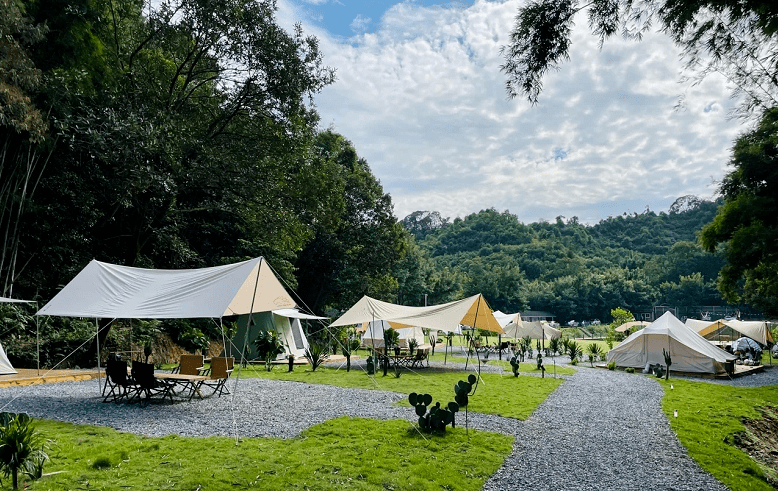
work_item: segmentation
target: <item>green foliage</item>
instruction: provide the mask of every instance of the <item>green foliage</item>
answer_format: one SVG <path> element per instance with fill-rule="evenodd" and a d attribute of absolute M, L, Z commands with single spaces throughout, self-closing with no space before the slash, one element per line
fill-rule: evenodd
<path fill-rule="evenodd" d="M 575 364 L 578 362 L 582 354 L 582 349 L 575 340 L 569 340 L 567 344 L 567 353 L 571 360 L 571 362 L 576 362 L 572 364 Z"/>
<path fill-rule="evenodd" d="M 556 356 L 556 355 L 560 350 L 560 338 L 553 338 L 549 340 L 549 351 L 551 355 L 552 356 Z"/>
<path fill-rule="evenodd" d="M 631 374 L 635 373 L 635 369 L 632 367 L 627 367 L 625 370 L 626 373 L 630 373 Z"/>
<path fill-rule="evenodd" d="M 326 357 L 328 353 L 328 347 L 327 343 L 315 340 L 309 342 L 309 347 L 305 353 L 305 357 L 308 361 L 311 367 L 311 371 L 315 371 L 319 367 Z"/>
<path fill-rule="evenodd" d="M 747 114 L 755 108 L 773 107 L 778 103 L 775 93 L 777 83 L 773 74 L 778 70 L 778 59 L 770 56 L 778 35 L 778 8 L 769 0 L 760 0 L 744 3 L 737 0 L 719 0 L 685 1 L 663 0 L 646 4 L 636 4 L 627 0 L 596 0 L 591 2 L 538 0 L 520 7 L 508 46 L 501 47 L 505 62 L 501 69 L 507 76 L 506 88 L 510 97 L 525 95 L 530 102 L 535 104 L 542 89 L 542 79 L 547 71 L 558 69 L 560 63 L 568 59 L 572 30 L 577 12 L 585 10 L 592 34 L 602 43 L 620 31 L 625 38 L 640 40 L 643 33 L 655 24 L 672 38 L 681 49 L 681 54 L 692 77 L 699 81 L 712 72 L 722 73 L 736 88 L 734 95 L 744 95 L 740 110 Z"/>
<path fill-rule="evenodd" d="M 269 372 L 272 368 L 271 362 L 275 360 L 279 354 L 283 354 L 285 350 L 274 331 L 268 331 L 260 330 L 256 339 L 252 341 L 256 348 L 257 353 L 265 360 L 266 368 Z"/>
<path fill-rule="evenodd" d="M 601 356 L 602 352 L 602 348 L 597 343 L 590 343 L 586 349 L 591 366 L 593 367 L 593 361 Z"/>
<path fill-rule="evenodd" d="M 399 332 L 394 329 L 384 329 L 383 334 L 384 338 L 385 346 L 387 350 L 392 349 L 399 346 Z"/>
<path fill-rule="evenodd" d="M 611 371 L 615 370 L 616 365 L 615 361 L 612 361 L 607 364 L 607 366 L 608 370 L 612 370 Z"/>
<path fill-rule="evenodd" d="M 701 230 L 700 240 L 704 248 L 710 252 L 722 249 L 726 263 L 719 274 L 718 287 L 724 297 L 731 303 L 744 301 L 760 309 L 768 316 L 778 314 L 778 259 L 774 252 L 775 238 L 778 234 L 778 199 L 775 191 L 778 185 L 778 107 L 764 112 L 762 120 L 757 128 L 743 135 L 736 141 L 731 162 L 732 169 L 722 181 L 719 191 L 725 200 L 713 221 Z"/>
<path fill-rule="evenodd" d="M 455 428 L 455 414 L 459 409 L 457 402 L 451 402 L 445 407 L 441 407 L 440 402 L 429 408 L 429 412 L 427 412 L 429 406 L 432 402 L 432 396 L 429 394 L 419 394 L 412 392 L 408 398 L 409 403 L 413 406 L 418 417 L 418 423 L 421 430 L 427 433 L 444 433 L 447 425 L 451 424 Z"/>
<path fill-rule="evenodd" d="M 12 485 L 14 490 L 18 489 L 18 474 L 20 470 L 31 476 L 40 475 L 40 469 L 48 457 L 44 450 L 44 446 L 42 437 L 31 424 L 32 420 L 27 414 L 2 412 L 0 416 L 0 470 L 5 477 L 12 476 Z"/>

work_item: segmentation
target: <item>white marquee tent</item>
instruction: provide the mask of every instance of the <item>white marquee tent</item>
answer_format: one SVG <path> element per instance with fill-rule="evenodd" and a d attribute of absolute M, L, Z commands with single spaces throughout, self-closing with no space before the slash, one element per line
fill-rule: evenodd
<path fill-rule="evenodd" d="M 665 364 L 663 349 L 670 352 L 672 359 L 671 371 L 702 373 L 725 373 L 725 364 L 736 357 L 716 347 L 696 332 L 685 325 L 668 311 L 648 326 L 632 334 L 607 353 L 608 362 L 614 361 L 617 366 L 643 369 L 648 364 Z"/>
<path fill-rule="evenodd" d="M 765 321 L 748 321 L 726 320 L 708 321 L 692 319 L 686 319 L 686 325 L 707 339 L 713 341 L 719 340 L 726 341 L 733 341 L 742 336 L 749 337 L 764 346 L 774 341 Z"/>

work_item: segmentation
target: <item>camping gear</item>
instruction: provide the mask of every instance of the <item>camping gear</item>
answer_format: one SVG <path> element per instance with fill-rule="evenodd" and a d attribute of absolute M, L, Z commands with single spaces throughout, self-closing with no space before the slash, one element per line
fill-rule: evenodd
<path fill-rule="evenodd" d="M 649 364 L 665 364 L 663 349 L 671 354 L 673 371 L 700 373 L 726 373 L 726 363 L 735 359 L 735 357 L 716 347 L 679 320 L 671 312 L 667 312 L 658 319 L 645 328 L 634 333 L 607 353 L 607 362 L 613 362 L 620 367 L 642 368 Z"/>
<path fill-rule="evenodd" d="M 757 342 L 750 338 L 746 337 L 742 337 L 733 342 L 732 346 L 732 350 L 735 355 L 738 355 L 740 360 L 753 360 L 760 363 L 762 355 L 762 349 Z"/>

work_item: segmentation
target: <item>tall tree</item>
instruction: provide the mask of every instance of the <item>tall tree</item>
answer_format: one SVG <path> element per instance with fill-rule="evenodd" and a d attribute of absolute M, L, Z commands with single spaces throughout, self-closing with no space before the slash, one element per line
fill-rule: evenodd
<path fill-rule="evenodd" d="M 638 39 L 656 22 L 682 50 L 682 57 L 693 77 L 701 78 L 712 72 L 722 73 L 736 88 L 736 95 L 743 95 L 743 102 L 740 108 L 742 115 L 758 114 L 778 103 L 778 4 L 773 0 L 650 0 L 641 3 L 630 0 L 533 0 L 519 10 L 509 43 L 501 49 L 505 62 L 500 69 L 507 75 L 506 88 L 511 98 L 524 94 L 531 103 L 537 103 L 542 87 L 543 76 L 549 69 L 558 69 L 561 62 L 568 60 L 572 28 L 576 14 L 585 10 L 592 34 L 599 38 L 600 46 L 608 38 L 620 32 L 627 38 Z"/>
<path fill-rule="evenodd" d="M 758 127 L 740 137 L 735 143 L 730 164 L 733 168 L 722 181 L 719 191 L 725 200 L 713 221 L 701 231 L 700 240 L 704 248 L 711 253 L 722 247 L 725 262 L 718 276 L 718 287 L 724 298 L 733 303 L 742 300 L 763 310 L 766 315 L 778 315 L 778 252 L 775 246 L 778 240 L 778 107 L 766 111 Z"/>

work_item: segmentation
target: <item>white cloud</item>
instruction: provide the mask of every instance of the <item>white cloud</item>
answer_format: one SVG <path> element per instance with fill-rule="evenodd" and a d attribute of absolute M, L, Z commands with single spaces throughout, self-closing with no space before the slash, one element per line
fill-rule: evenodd
<path fill-rule="evenodd" d="M 337 68 L 337 81 L 316 98 L 324 127 L 331 126 L 350 139 L 392 196 L 399 219 L 415 210 L 438 210 L 444 216 L 462 216 L 486 208 L 507 209 L 526 222 L 563 215 L 576 216 L 589 223 L 620 212 L 666 209 L 675 197 L 693 193 L 708 198 L 716 192 L 712 180 L 722 178 L 732 143 L 742 127 L 726 117 L 731 105 L 728 89 L 721 79 L 711 78 L 694 87 L 677 84 L 681 69 L 678 52 L 666 36 L 649 32 L 640 43 L 613 38 L 598 51 L 597 40 L 588 33 L 586 18 L 580 17 L 574 30 L 570 62 L 546 76 L 539 105 L 532 107 L 524 100 L 506 100 L 499 48 L 505 44 L 520 2 L 478 0 L 469 8 L 424 7 L 408 2 L 395 5 L 384 14 L 376 32 L 358 34 L 348 40 L 338 40 L 308 25 L 306 29 L 320 37 L 326 64 Z M 683 109 L 675 110 L 679 97 L 683 97 Z M 281 3 L 283 13 L 290 16 L 288 6 Z"/>
<path fill-rule="evenodd" d="M 351 30 L 356 34 L 360 34 L 367 31 L 372 21 L 370 17 L 363 16 L 362 14 L 358 14 L 352 21 L 350 25 Z"/>

